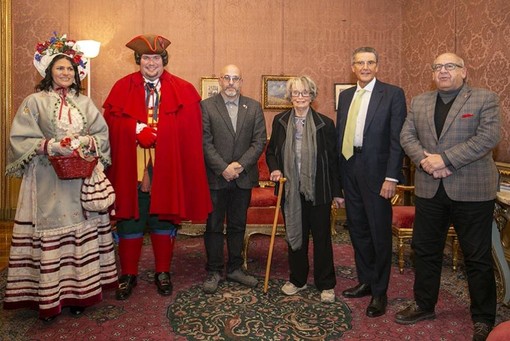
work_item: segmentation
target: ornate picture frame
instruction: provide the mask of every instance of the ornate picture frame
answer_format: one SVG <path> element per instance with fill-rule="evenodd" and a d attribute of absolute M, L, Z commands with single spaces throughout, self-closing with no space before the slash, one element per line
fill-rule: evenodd
<path fill-rule="evenodd" d="M 219 93 L 220 92 L 220 88 L 217 77 L 201 77 L 200 95 L 201 95 L 202 100 L 206 99 L 215 95 Z"/>
<path fill-rule="evenodd" d="M 263 109 L 287 109 L 292 108 L 292 103 L 285 98 L 286 86 L 287 81 L 294 76 L 274 75 L 262 75 L 262 101 Z"/>
<path fill-rule="evenodd" d="M 339 95 L 342 91 L 357 85 L 354 83 L 334 83 L 334 92 L 333 92 L 335 97 L 334 99 L 335 106 L 334 108 L 336 113 L 338 106 Z"/>

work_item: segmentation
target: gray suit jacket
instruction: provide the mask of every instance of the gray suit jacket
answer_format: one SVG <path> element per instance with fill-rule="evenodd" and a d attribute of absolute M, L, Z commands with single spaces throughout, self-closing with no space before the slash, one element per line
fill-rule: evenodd
<path fill-rule="evenodd" d="M 425 198 L 432 198 L 437 191 L 441 180 L 434 178 L 420 168 L 420 162 L 424 157 L 424 151 L 435 154 L 441 154 L 446 156 L 445 163 L 454 174 L 442 179 L 444 187 L 450 199 L 458 201 L 487 201 L 495 198 L 498 185 L 498 172 L 492 157 L 492 149 L 496 147 L 500 139 L 500 113 L 498 97 L 495 93 L 485 89 L 471 88 L 465 84 L 452 104 L 439 139 L 437 137 L 434 121 L 435 108 L 438 91 L 433 91 L 422 94 L 413 98 L 409 112 L 401 133 L 401 143 L 406 153 L 416 165 L 415 182 L 415 192 L 417 196 Z"/>
<path fill-rule="evenodd" d="M 240 188 L 249 189 L 257 185 L 259 177 L 257 163 L 267 141 L 265 118 L 260 103 L 250 98 L 240 95 L 239 102 L 237 124 L 235 132 L 224 101 L 222 95 L 218 94 L 201 102 L 203 122 L 203 145 L 209 188 L 215 190 L 226 188 L 228 183 L 221 174 L 231 162 L 238 161 L 245 169 L 235 181 Z"/>

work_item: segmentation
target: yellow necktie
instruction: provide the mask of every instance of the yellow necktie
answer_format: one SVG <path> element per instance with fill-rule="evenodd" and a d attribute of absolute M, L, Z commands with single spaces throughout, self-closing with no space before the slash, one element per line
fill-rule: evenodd
<path fill-rule="evenodd" d="M 351 105 L 349 110 L 345 129 L 344 134 L 342 146 L 342 153 L 347 161 L 353 154 L 354 142 L 354 137 L 356 129 L 356 123 L 363 94 L 367 91 L 364 89 L 360 89 L 356 94 Z"/>

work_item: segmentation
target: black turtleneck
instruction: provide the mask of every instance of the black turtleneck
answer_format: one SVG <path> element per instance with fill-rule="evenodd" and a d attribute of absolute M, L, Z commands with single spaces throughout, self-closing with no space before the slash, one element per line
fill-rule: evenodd
<path fill-rule="evenodd" d="M 458 88 L 458 89 L 450 91 L 443 91 L 439 90 L 436 102 L 434 118 L 436 132 L 438 139 L 441 134 L 443 127 L 449 111 L 456 97 L 462 88 L 462 87 Z"/>

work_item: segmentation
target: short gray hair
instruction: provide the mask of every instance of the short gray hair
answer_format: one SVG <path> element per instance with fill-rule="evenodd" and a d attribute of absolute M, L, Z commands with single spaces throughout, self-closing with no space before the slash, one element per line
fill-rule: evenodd
<path fill-rule="evenodd" d="M 379 57 L 378 52 L 374 49 L 376 48 L 368 47 L 359 47 L 353 51 L 351 58 L 351 64 L 353 64 L 354 63 L 356 54 L 361 53 L 373 53 L 375 57 L 376 60 L 374 61 L 378 62 L 379 61 Z"/>
<path fill-rule="evenodd" d="M 305 75 L 301 76 L 293 77 L 288 80 L 286 84 L 286 99 L 290 101 L 291 101 L 292 97 L 291 93 L 294 87 L 299 84 L 308 89 L 312 101 L 316 98 L 318 93 L 318 89 L 316 83 L 308 76 L 303 76 Z"/>

